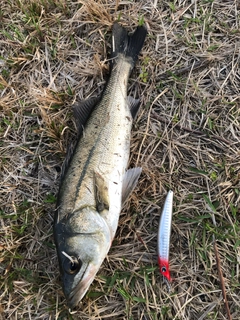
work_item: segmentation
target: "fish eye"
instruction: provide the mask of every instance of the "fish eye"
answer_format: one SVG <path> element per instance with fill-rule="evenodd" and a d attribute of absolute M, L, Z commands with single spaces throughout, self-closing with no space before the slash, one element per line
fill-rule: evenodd
<path fill-rule="evenodd" d="M 162 267 L 161 270 L 164 274 L 167 270 L 166 267 Z"/>
<path fill-rule="evenodd" d="M 74 258 L 76 257 L 71 257 L 71 259 L 67 258 L 64 261 L 63 265 L 64 269 L 68 274 L 72 275 L 77 273 L 80 269 L 82 264 L 80 259 Z"/>

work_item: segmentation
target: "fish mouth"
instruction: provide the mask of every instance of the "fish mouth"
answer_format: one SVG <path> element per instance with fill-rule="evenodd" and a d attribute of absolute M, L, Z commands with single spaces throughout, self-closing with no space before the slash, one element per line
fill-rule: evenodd
<path fill-rule="evenodd" d="M 89 264 L 86 269 L 82 278 L 73 290 L 72 290 L 67 298 L 69 307 L 72 308 L 74 308 L 80 301 L 85 295 L 88 289 L 93 281 L 98 270 L 99 269 L 95 266 L 91 264 Z"/>

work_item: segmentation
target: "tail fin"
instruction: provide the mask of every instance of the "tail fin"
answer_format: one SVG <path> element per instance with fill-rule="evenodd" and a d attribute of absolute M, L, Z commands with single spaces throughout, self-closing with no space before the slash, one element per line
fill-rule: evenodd
<path fill-rule="evenodd" d="M 113 66 L 117 61 L 118 54 L 122 54 L 126 57 L 131 59 L 130 61 L 132 65 L 133 68 L 136 62 L 140 51 L 141 51 L 147 32 L 146 28 L 142 26 L 137 28 L 132 35 L 128 35 L 126 29 L 121 26 L 116 22 L 115 22 L 113 26 L 112 35 L 112 53 L 111 57 Z"/>

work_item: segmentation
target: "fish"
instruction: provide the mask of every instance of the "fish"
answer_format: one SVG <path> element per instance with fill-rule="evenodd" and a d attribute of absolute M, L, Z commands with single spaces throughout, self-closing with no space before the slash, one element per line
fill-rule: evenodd
<path fill-rule="evenodd" d="M 173 211 L 173 191 L 169 190 L 169 191 L 165 200 L 164 206 L 161 214 L 158 231 L 158 263 L 160 271 L 161 274 L 171 283 L 171 279 L 169 261 L 170 240 L 171 232 L 172 217 Z"/>
<path fill-rule="evenodd" d="M 54 239 L 58 258 L 63 290 L 69 307 L 72 308 L 76 307 L 85 295 L 94 279 L 111 246 L 118 226 L 119 216 L 123 205 L 135 187 L 142 170 L 139 166 L 127 170 L 130 151 L 130 141 L 132 124 L 140 106 L 140 100 L 127 96 L 127 85 L 130 74 L 134 67 L 144 43 L 147 31 L 145 26 L 138 26 L 132 34 L 128 34 L 127 30 L 115 21 L 112 28 L 111 72 L 108 81 L 101 97 L 91 98 L 72 107 L 78 130 L 77 141 L 73 151 L 66 158 L 58 195 L 53 227 Z"/>

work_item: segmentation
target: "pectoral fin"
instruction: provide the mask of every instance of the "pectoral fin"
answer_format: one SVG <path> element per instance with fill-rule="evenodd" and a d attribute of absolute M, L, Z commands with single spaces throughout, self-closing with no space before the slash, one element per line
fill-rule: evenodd
<path fill-rule="evenodd" d="M 106 182 L 103 177 L 99 173 L 95 172 L 94 174 L 95 186 L 95 191 L 96 207 L 98 212 L 100 213 L 105 209 L 109 210 L 109 197 L 108 186 Z"/>
<path fill-rule="evenodd" d="M 142 168 L 136 167 L 138 168 L 133 168 L 128 170 L 125 174 L 123 181 L 122 190 L 122 207 L 136 186 L 137 183 L 140 175 L 142 171 Z"/>

